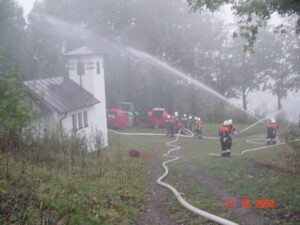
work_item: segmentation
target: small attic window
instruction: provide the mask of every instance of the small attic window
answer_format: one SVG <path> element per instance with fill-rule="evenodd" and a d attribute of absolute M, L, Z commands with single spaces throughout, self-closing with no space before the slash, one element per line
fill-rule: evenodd
<path fill-rule="evenodd" d="M 85 66 L 83 62 L 77 62 L 77 75 L 85 75 Z"/>

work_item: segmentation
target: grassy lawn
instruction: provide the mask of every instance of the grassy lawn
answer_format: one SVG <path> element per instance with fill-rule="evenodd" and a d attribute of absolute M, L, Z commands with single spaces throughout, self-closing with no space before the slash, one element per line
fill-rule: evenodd
<path fill-rule="evenodd" d="M 189 159 L 191 163 L 199 166 L 199 168 L 205 168 L 205 173 L 225 185 L 227 190 L 229 190 L 228 199 L 234 195 L 240 198 L 249 198 L 251 201 L 251 209 L 256 213 L 265 217 L 266 221 L 270 221 L 274 224 L 295 224 L 299 223 L 299 216 L 291 216 L 299 213 L 300 205 L 300 180 L 299 157 L 300 153 L 296 152 L 287 145 L 283 145 L 272 148 L 254 152 L 249 152 L 242 156 L 234 156 L 229 158 L 217 157 L 212 157 L 207 154 L 210 152 L 220 152 L 220 148 L 218 140 L 195 140 L 181 139 L 179 144 L 183 146 L 181 154 Z M 208 190 L 193 181 L 193 175 L 187 175 L 182 162 L 179 161 L 171 165 L 171 173 L 168 179 L 170 183 L 175 185 L 179 190 L 189 192 L 189 188 L 196 194 L 191 196 L 187 195 L 187 199 L 196 206 L 209 211 L 214 212 L 218 215 L 222 215 L 227 214 L 226 218 L 239 222 L 231 215 L 230 210 L 226 208 L 224 202 L 220 204 L 214 197 L 210 195 Z M 239 153 L 243 150 L 257 147 L 257 144 L 246 144 L 247 134 L 235 137 L 232 152 Z M 275 199 L 275 209 L 256 209 L 256 199 Z M 204 134 L 209 136 L 216 132 L 217 125 L 207 125 L 204 130 Z M 260 127 L 255 127 L 249 134 L 264 134 L 264 129 Z M 184 180 L 186 184 L 178 181 L 178 178 Z M 239 130 L 244 128 L 241 126 L 237 126 Z M 190 218 L 190 214 L 186 214 L 186 218 Z M 239 202 L 234 204 L 240 204 Z"/>
<path fill-rule="evenodd" d="M 24 162 L 19 158 L 10 158 L 9 165 L 9 177 L 6 179 L 6 155 L 0 154 L 0 197 L 1 201 L 0 212 L 0 224 L 132 224 L 137 215 L 142 204 L 147 190 L 148 184 L 147 163 L 144 158 L 131 158 L 127 155 L 131 144 L 120 143 L 116 137 L 112 137 L 110 148 L 100 153 L 89 153 L 84 156 L 84 162 L 80 157 L 76 158 L 74 164 L 71 169 L 70 160 L 66 160 L 61 166 L 57 157 L 57 164 L 41 164 L 37 162 Z M 145 144 L 140 143 L 139 149 L 147 149 Z"/>
<path fill-rule="evenodd" d="M 157 158 L 165 153 L 168 148 L 165 144 L 170 138 L 163 136 L 127 136 L 110 133 L 109 140 L 109 149 L 96 153 L 90 153 L 73 159 L 63 158 L 58 155 L 48 164 L 25 160 L 21 157 L 15 156 L 10 156 L 8 177 L 6 173 L 6 155 L 0 153 L 0 201 L 0 224 L 133 224 L 138 214 L 144 199 L 149 190 L 149 165 L 159 165 L 167 158 Z M 250 198 L 253 212 L 262 216 L 273 224 L 299 224 L 298 214 L 300 207 L 300 177 L 299 158 L 300 152 L 296 152 L 287 145 L 282 145 L 269 149 L 247 153 L 242 156 L 233 156 L 229 158 L 208 156 L 208 152 L 220 152 L 219 140 L 206 139 L 200 140 L 184 138 L 180 138 L 179 143 L 183 147 L 179 154 L 186 160 L 181 160 L 169 165 L 170 171 L 167 181 L 183 193 L 186 199 L 195 206 L 236 222 L 240 222 L 231 209 L 226 207 L 224 202 L 217 198 L 205 185 L 199 184 L 195 178 L 197 173 L 206 175 L 224 185 L 228 191 L 228 197 Z M 168 202 L 170 215 L 175 220 L 184 224 L 213 224 L 205 219 L 194 215 L 182 208 L 173 196 Z M 265 127 L 257 126 L 245 134 L 238 136 L 234 139 L 232 153 L 240 153 L 242 150 L 258 146 L 246 143 L 247 138 L 252 135 L 265 134 Z M 256 209 L 256 202 L 257 198 L 266 199 L 274 199 L 276 205 L 274 209 Z M 136 132 L 165 133 L 165 129 L 156 129 L 144 127 L 137 127 L 122 131 L 127 132 Z M 218 124 L 205 124 L 203 130 L 205 136 L 217 136 Z M 128 157 L 128 150 L 135 148 L 139 150 L 142 154 L 140 158 L 132 158 Z M 193 175 L 187 168 L 188 163 L 199 169 Z M 246 125 L 237 125 L 238 130 L 242 130 Z"/>

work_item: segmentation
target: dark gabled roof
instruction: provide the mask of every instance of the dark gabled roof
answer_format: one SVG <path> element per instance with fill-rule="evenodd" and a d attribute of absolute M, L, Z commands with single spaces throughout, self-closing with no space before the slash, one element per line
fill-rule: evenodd
<path fill-rule="evenodd" d="M 90 93 L 84 89 L 74 82 L 67 78 L 61 77 L 54 78 L 36 80 L 26 81 L 25 80 L 24 84 L 35 97 L 41 97 L 42 101 L 48 106 L 55 110 L 59 113 L 65 113 L 80 109 L 89 106 L 99 103 L 101 102 L 97 99 Z"/>

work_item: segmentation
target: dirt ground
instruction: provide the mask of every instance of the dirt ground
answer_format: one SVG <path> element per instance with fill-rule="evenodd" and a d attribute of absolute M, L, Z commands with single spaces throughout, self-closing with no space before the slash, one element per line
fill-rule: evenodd
<path fill-rule="evenodd" d="M 179 225 L 175 221 L 170 218 L 168 211 L 168 200 L 171 196 L 171 193 L 166 189 L 160 186 L 156 182 L 157 178 L 161 176 L 163 172 L 163 169 L 159 163 L 159 157 L 162 157 L 162 153 L 156 150 L 151 158 L 149 166 L 150 168 L 150 192 L 147 196 L 145 200 L 143 208 L 142 208 L 138 217 L 136 221 L 136 225 Z"/>

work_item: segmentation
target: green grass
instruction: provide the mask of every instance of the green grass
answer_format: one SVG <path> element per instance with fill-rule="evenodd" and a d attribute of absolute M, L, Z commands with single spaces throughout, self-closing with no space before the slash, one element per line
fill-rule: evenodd
<path fill-rule="evenodd" d="M 224 184 L 229 192 L 237 195 L 240 199 L 245 198 L 250 198 L 251 202 L 251 207 L 254 212 L 264 217 L 266 221 L 271 221 L 276 224 L 297 224 L 294 219 L 286 220 L 285 217 L 299 210 L 300 196 L 299 188 L 300 184 L 299 169 L 299 154 L 286 145 L 276 147 L 259 151 L 249 152 L 242 156 L 237 156 L 229 158 L 215 157 L 208 156 L 208 152 L 220 152 L 220 145 L 218 140 L 205 140 L 186 139 L 182 138 L 178 141 L 183 147 L 182 154 L 188 157 L 191 163 L 206 168 L 206 172 L 220 183 Z M 238 218 L 234 216 L 231 210 L 226 208 L 224 202 L 222 202 L 214 196 L 204 187 L 195 182 L 192 175 L 187 174 L 182 163 L 178 161 L 170 165 L 170 174 L 167 179 L 168 182 L 176 187 L 180 192 L 187 193 L 185 196 L 189 202 L 197 207 L 235 221 L 239 222 Z M 157 150 L 161 152 L 161 156 L 168 148 L 164 144 L 170 138 L 161 137 L 127 137 L 123 136 L 119 138 L 129 147 L 138 146 L 144 142 L 148 147 L 145 152 Z M 171 217 L 180 222 L 191 224 L 208 224 L 207 220 L 187 212 L 177 201 L 174 197 L 169 201 L 169 209 Z M 245 143 L 251 135 L 266 135 L 266 129 L 263 125 L 259 125 L 236 137 L 233 144 L 233 153 L 239 153 L 246 149 L 258 147 L 257 145 Z M 255 201 L 259 198 L 274 198 L 276 205 L 276 209 L 256 209 Z M 206 136 L 217 136 L 219 124 L 204 124 L 202 133 Z M 132 132 L 156 132 L 163 133 L 166 129 L 140 128 L 131 128 L 125 131 Z M 248 126 L 244 124 L 236 124 L 237 130 L 240 131 Z M 161 157 L 160 162 L 165 161 Z"/>
<path fill-rule="evenodd" d="M 109 140 L 110 148 L 99 155 L 92 153 L 86 154 L 84 162 L 78 157 L 72 169 L 68 163 L 70 159 L 63 160 L 59 155 L 50 156 L 53 161 L 49 165 L 42 163 L 23 162 L 22 157 L 11 157 L 9 164 L 9 179 L 6 178 L 6 155 L 0 153 L 0 201 L 0 224 L 115 224 L 133 224 L 149 188 L 149 164 L 159 166 L 166 158 L 161 157 L 168 148 L 165 143 L 171 139 L 165 136 L 126 136 L 110 133 Z M 249 197 L 252 203 L 251 207 L 255 213 L 259 214 L 276 224 L 297 224 L 296 218 L 284 219 L 300 209 L 300 179 L 299 158 L 300 152 L 296 152 L 287 145 L 275 147 L 271 149 L 248 153 L 243 156 L 239 156 L 227 158 L 209 156 L 208 152 L 220 152 L 219 140 L 201 140 L 180 138 L 179 142 L 183 147 L 180 154 L 188 158 L 189 163 L 205 168 L 205 173 L 226 186 L 227 190 L 241 198 Z M 182 161 L 178 161 L 170 165 L 170 174 L 167 179 L 169 183 L 185 194 L 185 198 L 192 204 L 202 209 L 238 222 L 233 212 L 225 207 L 225 203 L 214 197 L 206 187 L 196 182 L 192 174 L 188 174 Z M 182 208 L 173 196 L 168 202 L 170 215 L 174 219 L 185 224 L 211 224 L 207 220 L 194 215 Z M 245 142 L 249 135 L 265 134 L 265 127 L 257 126 L 244 134 L 236 137 L 233 144 L 233 153 L 239 153 L 245 149 L 258 146 Z M 255 202 L 256 198 L 274 198 L 276 203 L 276 209 L 255 209 Z M 218 124 L 204 124 L 203 133 L 207 136 L 217 136 Z M 125 129 L 124 132 L 154 132 L 165 133 L 165 129 L 156 129 L 145 127 Z M 128 151 L 133 148 L 139 150 L 142 154 L 142 158 L 128 158 Z M 248 126 L 237 124 L 238 132 Z"/>
<path fill-rule="evenodd" d="M 9 180 L 5 180 L 5 155 L 0 154 L 0 198 L 4 204 L 0 205 L 0 224 L 55 224 L 58 222 L 61 224 L 132 224 L 138 213 L 140 207 L 143 202 L 148 187 L 147 165 L 143 158 L 128 158 L 128 148 L 125 147 L 117 148 L 114 144 L 110 149 L 102 153 L 101 159 L 93 154 L 86 156 L 85 162 L 86 166 L 81 169 L 81 162 L 76 163 L 73 170 L 59 167 L 50 169 L 42 165 L 26 162 L 25 165 L 18 159 L 15 160 L 11 159 L 9 163 Z M 97 166 L 102 159 L 101 165 Z"/>
<path fill-rule="evenodd" d="M 300 171 L 297 162 L 299 159 L 299 154 L 286 145 L 279 146 L 269 149 L 247 153 L 242 156 L 235 156 L 229 158 L 219 157 L 212 157 L 207 154 L 210 152 L 220 152 L 220 148 L 218 140 L 194 140 L 182 139 L 180 142 L 183 147 L 182 154 L 186 155 L 195 165 L 203 166 L 208 169 L 208 173 L 221 183 L 225 184 L 227 188 L 241 198 L 250 197 L 252 204 L 252 209 L 257 213 L 263 216 L 277 224 L 297 224 L 294 219 L 286 220 L 284 218 L 294 212 L 299 211 L 300 207 Z M 257 147 L 257 145 L 252 144 L 248 144 L 244 141 L 248 138 L 244 135 L 235 137 L 232 152 L 239 153 L 245 149 Z M 255 201 L 259 198 L 274 198 L 276 205 L 276 209 L 255 209 Z M 215 131 L 216 125 L 208 125 L 207 132 Z M 255 134 L 263 134 L 264 130 L 257 127 L 255 132 L 250 131 Z M 177 163 L 176 166 L 176 170 L 181 170 L 180 163 Z"/>

